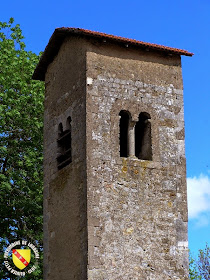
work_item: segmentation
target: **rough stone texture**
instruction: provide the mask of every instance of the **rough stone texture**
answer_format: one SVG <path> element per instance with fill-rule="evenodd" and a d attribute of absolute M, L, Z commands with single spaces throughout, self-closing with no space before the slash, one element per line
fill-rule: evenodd
<path fill-rule="evenodd" d="M 64 42 L 58 55 L 48 68 L 45 79 L 46 87 L 44 124 L 44 279 L 58 280 L 59 279 L 87 279 L 87 231 L 86 172 L 86 136 L 85 131 L 86 115 L 85 96 L 86 78 L 85 73 L 86 65 L 84 49 L 80 40 L 75 39 L 68 43 Z M 69 116 L 71 117 L 72 135 L 72 163 L 63 169 L 58 171 L 56 158 L 57 152 L 58 124 L 62 123 L 65 131 L 66 121 Z"/>
<path fill-rule="evenodd" d="M 148 52 L 107 43 L 100 43 L 80 38 L 70 38 L 64 42 L 57 56 L 48 68 L 46 75 L 45 126 L 45 160 L 44 164 L 45 176 L 45 227 L 45 279 L 110 280 L 135 280 L 140 279 L 151 280 L 188 279 L 187 204 L 184 135 L 183 100 L 181 61 L 179 56 L 166 56 L 160 53 Z M 138 117 L 141 112 L 148 112 L 151 117 L 152 149 L 153 161 L 141 160 L 135 157 L 121 158 L 119 151 L 119 113 L 122 109 L 129 111 L 134 122 L 138 121 Z M 58 172 L 56 165 L 57 133 L 59 122 L 64 123 L 69 115 L 72 120 L 72 163 Z"/>

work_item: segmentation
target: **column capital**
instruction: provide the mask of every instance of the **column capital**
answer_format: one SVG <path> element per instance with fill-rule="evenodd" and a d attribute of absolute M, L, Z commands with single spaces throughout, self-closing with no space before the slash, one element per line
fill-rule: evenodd
<path fill-rule="evenodd" d="M 136 121 L 131 119 L 129 122 L 129 126 L 130 128 L 134 128 L 136 124 Z"/>

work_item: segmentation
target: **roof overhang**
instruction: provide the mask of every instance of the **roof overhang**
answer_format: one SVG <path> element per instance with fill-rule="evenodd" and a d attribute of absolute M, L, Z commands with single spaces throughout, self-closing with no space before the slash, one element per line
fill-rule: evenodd
<path fill-rule="evenodd" d="M 164 52 L 170 54 L 190 56 L 194 54 L 182 49 L 173 48 L 156 44 L 148 43 L 136 40 L 107 34 L 88 30 L 77 28 L 67 28 L 61 27 L 63 28 L 57 28 L 52 35 L 47 46 L 46 47 L 34 72 L 32 78 L 36 80 L 40 80 L 45 81 L 45 74 L 47 70 L 49 64 L 53 61 L 59 50 L 63 42 L 66 37 L 75 36 L 81 36 L 96 39 L 102 40 L 105 42 L 122 43 L 128 46 L 134 46 L 138 48 L 143 49 Z"/>

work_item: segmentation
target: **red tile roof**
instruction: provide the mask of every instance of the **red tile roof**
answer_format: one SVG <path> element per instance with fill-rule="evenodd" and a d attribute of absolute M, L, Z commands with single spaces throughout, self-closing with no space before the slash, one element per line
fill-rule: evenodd
<path fill-rule="evenodd" d="M 156 44 L 143 42 L 136 40 L 112 35 L 88 30 L 79 28 L 67 28 L 63 27 L 61 28 L 57 28 L 52 35 L 47 46 L 46 47 L 44 52 L 35 70 L 33 75 L 33 79 L 38 80 L 45 80 L 45 73 L 49 64 L 53 61 L 54 58 L 57 54 L 62 44 L 64 39 L 68 36 L 83 36 L 91 38 L 100 39 L 107 41 L 125 44 L 129 46 L 135 46 L 144 49 L 165 52 L 171 54 L 190 56 L 194 54 L 182 49 L 173 48 Z"/>

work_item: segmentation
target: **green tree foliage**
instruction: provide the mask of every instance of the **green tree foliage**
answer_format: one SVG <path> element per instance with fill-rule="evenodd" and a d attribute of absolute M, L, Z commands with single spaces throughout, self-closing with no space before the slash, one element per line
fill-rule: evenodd
<path fill-rule="evenodd" d="M 200 280 L 202 279 L 200 275 L 199 274 L 198 268 L 197 267 L 196 260 L 192 255 L 190 252 L 189 257 L 189 279 L 192 280 Z"/>
<path fill-rule="evenodd" d="M 209 280 L 210 278 L 210 248 L 207 243 L 205 247 L 202 251 L 202 249 L 199 250 L 198 258 L 197 259 L 192 257 L 192 254 L 190 254 L 189 263 L 190 264 L 189 269 L 189 278 L 192 280 Z"/>
<path fill-rule="evenodd" d="M 39 60 L 39 56 L 25 49 L 22 32 L 19 25 L 14 25 L 14 20 L 12 17 L 8 23 L 4 22 L 0 22 L 0 139 L 1 143 L 0 148 L 0 217 L 0 240 L 1 252 L 12 242 L 23 239 L 30 241 L 42 251 L 42 206 L 43 174 L 42 165 L 43 157 L 42 153 L 43 147 L 43 99 L 44 87 L 43 83 L 32 80 L 32 74 Z M 3 263 L 1 253 L 0 266 L 0 279 L 8 279 L 8 272 Z M 40 261 L 40 267 L 29 277 L 23 279 L 42 279 L 42 270 Z M 16 275 L 15 279 L 18 279 Z"/>
<path fill-rule="evenodd" d="M 197 263 L 200 274 L 203 279 L 208 280 L 210 279 L 210 248 L 206 243 L 204 250 L 199 250 L 198 262 Z"/>

